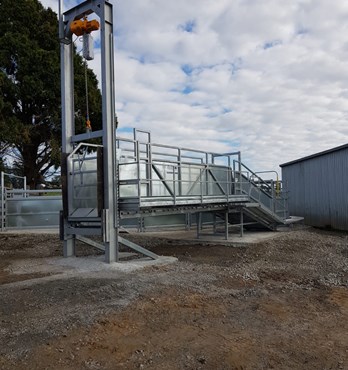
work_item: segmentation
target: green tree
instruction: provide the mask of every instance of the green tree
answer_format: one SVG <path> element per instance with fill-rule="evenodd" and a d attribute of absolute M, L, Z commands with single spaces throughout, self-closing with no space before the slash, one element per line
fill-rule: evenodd
<path fill-rule="evenodd" d="M 1 16 L 0 27 L 0 153 L 3 160 L 5 153 L 13 158 L 10 162 L 16 174 L 27 176 L 28 183 L 32 189 L 47 176 L 53 168 L 58 169 L 60 162 L 61 124 L 60 115 L 61 110 L 60 85 L 60 44 L 58 38 L 58 21 L 56 13 L 49 8 L 45 9 L 38 0 L 0 0 L 0 10 Z M 77 132 L 83 132 L 85 128 L 85 117 L 86 109 L 84 60 L 75 50 L 74 60 L 75 80 L 75 124 Z M 101 124 L 101 97 L 96 76 L 91 69 L 87 69 L 88 78 L 90 117 L 94 129 L 98 129 Z"/>
<path fill-rule="evenodd" d="M 7 169 L 6 170 L 6 166 L 3 160 L 3 158 L 0 158 L 0 172 L 4 171 L 5 173 Z"/>

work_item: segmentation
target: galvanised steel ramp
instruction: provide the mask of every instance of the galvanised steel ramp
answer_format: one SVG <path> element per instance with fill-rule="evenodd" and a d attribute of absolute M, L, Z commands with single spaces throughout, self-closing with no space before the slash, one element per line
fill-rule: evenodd
<path fill-rule="evenodd" d="M 199 215 L 204 212 L 221 215 L 228 221 L 235 221 L 236 214 L 240 215 L 238 223 L 243 227 L 243 215 L 273 230 L 280 224 L 284 224 L 287 217 L 286 198 L 278 189 L 275 182 L 265 182 L 242 163 L 240 152 L 226 153 L 221 154 L 152 143 L 150 132 L 134 130 L 132 138 L 117 138 L 117 185 L 118 219 L 136 218 L 180 214 L 196 214 L 196 220 L 200 219 Z M 75 222 L 77 227 L 86 226 L 86 235 L 92 227 L 100 228 L 102 204 L 102 166 L 97 164 L 103 162 L 98 156 L 97 147 L 90 144 L 81 144 L 68 158 L 68 169 L 71 174 L 71 183 L 74 190 L 70 199 L 70 209 L 69 222 Z"/>
<path fill-rule="evenodd" d="M 242 212 L 257 222 L 273 230 L 280 224 L 284 224 L 287 217 L 287 205 L 286 198 L 275 181 L 267 182 L 242 163 L 240 152 L 226 153 L 221 154 L 176 147 L 167 145 L 151 143 L 151 137 L 149 132 L 141 132 L 134 130 L 133 140 L 119 139 L 118 145 L 119 151 L 119 207 L 121 218 L 150 215 L 209 212 L 235 215 L 236 211 Z"/>

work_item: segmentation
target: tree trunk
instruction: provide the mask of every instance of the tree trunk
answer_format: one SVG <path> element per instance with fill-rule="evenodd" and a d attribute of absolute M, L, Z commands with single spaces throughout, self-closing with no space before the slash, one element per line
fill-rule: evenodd
<path fill-rule="evenodd" d="M 42 182 L 42 178 L 39 167 L 37 163 L 37 155 L 38 147 L 29 144 L 23 146 L 22 158 L 23 164 L 23 174 L 27 179 L 27 184 L 30 189 L 33 190 L 37 189 L 38 185 Z"/>

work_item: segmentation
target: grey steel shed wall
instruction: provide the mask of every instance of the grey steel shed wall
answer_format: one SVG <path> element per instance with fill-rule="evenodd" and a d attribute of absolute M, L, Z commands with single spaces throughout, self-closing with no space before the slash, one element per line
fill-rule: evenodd
<path fill-rule="evenodd" d="M 291 215 L 303 216 L 306 224 L 319 227 L 330 227 L 341 230 L 348 230 L 348 148 L 340 150 L 312 158 L 286 165 L 282 169 L 282 177 L 285 188 L 289 191 L 289 211 Z"/>

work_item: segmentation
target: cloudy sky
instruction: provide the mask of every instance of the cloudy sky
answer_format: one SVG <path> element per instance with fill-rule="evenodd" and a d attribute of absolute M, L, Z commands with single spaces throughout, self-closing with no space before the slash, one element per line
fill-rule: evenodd
<path fill-rule="evenodd" d="M 223 152 L 241 150 L 243 161 L 254 170 L 279 170 L 279 164 L 343 144 L 348 143 L 348 2 L 341 0 L 189 0 L 164 1 L 160 0 L 114 0 L 115 59 L 117 112 L 119 119 L 119 136 L 125 135 L 134 127 L 152 131 L 153 142 L 164 143 L 216 152 Z M 96 59 L 89 64 L 99 76 L 99 54 L 96 48 Z M 57 10 L 59 0 L 42 0 L 43 4 Z M 64 0 L 65 10 L 82 1 Z"/>

